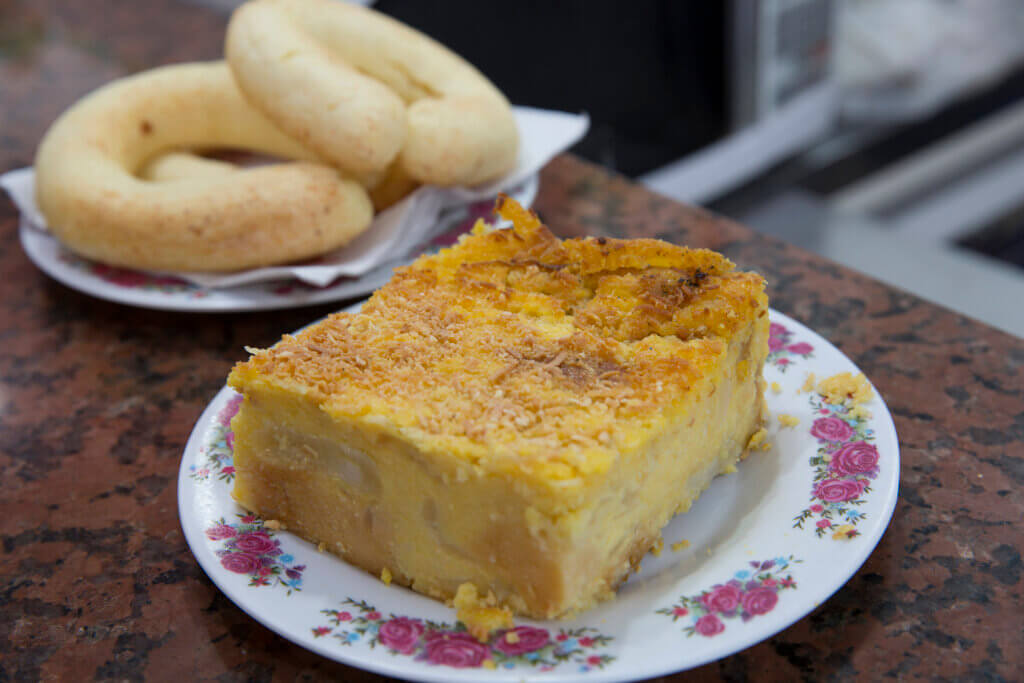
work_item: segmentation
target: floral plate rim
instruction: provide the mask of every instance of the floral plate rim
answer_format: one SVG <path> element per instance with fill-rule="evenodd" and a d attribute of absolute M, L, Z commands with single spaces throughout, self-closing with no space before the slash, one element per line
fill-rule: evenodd
<path fill-rule="evenodd" d="M 865 505 L 871 514 L 854 517 L 854 525 L 827 535 L 793 524 L 793 514 L 807 503 L 766 497 L 772 531 L 769 545 L 780 553 L 741 551 L 741 544 L 764 545 L 756 521 L 745 530 L 737 528 L 733 547 L 707 547 L 708 559 L 698 552 L 697 569 L 672 576 L 675 565 L 689 562 L 672 558 L 666 533 L 667 574 L 658 574 L 657 563 L 666 564 L 666 558 L 647 556 L 641 576 L 654 564 L 654 577 L 626 584 L 617 600 L 597 607 L 571 622 L 537 622 L 517 619 L 517 623 L 551 629 L 541 654 L 550 660 L 555 632 L 583 624 L 587 636 L 558 634 L 596 648 L 575 672 L 555 667 L 486 671 L 482 667 L 463 670 L 436 665 L 423 638 L 424 626 L 439 609 L 451 620 L 450 611 L 406 589 L 390 587 L 332 557 L 330 594 L 336 603 L 356 595 L 370 611 L 322 604 L 322 625 L 311 621 L 298 629 L 270 606 L 292 592 L 286 579 L 273 597 L 268 590 L 247 586 L 221 566 L 198 520 L 201 486 L 193 477 L 201 442 L 233 392 L 225 386 L 206 407 L 187 443 L 179 473 L 179 514 L 188 544 L 208 577 L 238 607 L 282 637 L 334 661 L 384 675 L 423 681 L 478 680 L 610 681 L 640 679 L 695 668 L 743 650 L 777 634 L 811 613 L 848 582 L 877 546 L 889 524 L 898 498 L 899 444 L 890 412 L 875 388 L 870 429 L 843 429 L 831 420 L 844 416 L 835 408 L 826 417 L 810 411 L 811 427 L 788 437 L 780 427 L 776 438 L 800 443 L 800 452 L 791 456 L 780 446 L 773 460 L 789 469 L 778 475 L 780 480 L 806 475 L 808 489 L 817 496 L 820 488 L 811 475 L 830 481 L 849 477 L 860 496 L 825 493 L 824 507 Z M 774 365 L 765 376 L 799 385 L 795 368 L 806 362 L 810 371 L 825 365 L 830 374 L 846 370 L 860 372 L 852 361 L 819 334 L 773 309 L 771 321 L 799 333 L 787 346 L 773 345 L 776 358 L 791 356 L 787 375 Z M 294 577 L 306 569 L 289 555 L 280 565 Z M 768 455 L 750 459 L 739 468 L 767 467 Z M 356 647 L 340 647 L 334 643 L 343 636 L 365 640 Z M 380 626 L 389 624 L 390 651 L 380 635 Z M 490 642 L 489 663 L 505 661 Z M 306 543 L 282 531 L 291 545 Z M 400 630 L 414 641 L 393 640 Z M 733 484 L 740 477 L 719 477 Z M 804 341 L 814 342 L 812 351 L 805 348 Z M 847 417 L 849 424 L 858 426 L 857 418 Z M 692 512 L 708 498 L 700 498 Z"/>
<path fill-rule="evenodd" d="M 180 279 L 109 267 L 78 256 L 63 247 L 52 234 L 34 227 L 22 216 L 19 222 L 19 239 L 23 250 L 34 265 L 54 280 L 76 291 L 98 299 L 129 306 L 165 311 L 203 313 L 225 313 L 279 310 L 363 298 L 387 282 L 394 268 L 411 260 L 401 259 L 380 265 L 359 277 L 341 279 L 323 288 L 305 284 L 295 279 L 251 284 L 225 288 L 203 288 Z M 467 230 L 479 214 L 478 206 L 494 206 L 491 199 L 450 209 L 439 218 L 442 223 L 451 222 L 452 228 L 431 243 L 436 245 L 454 230 Z M 532 174 L 510 193 L 525 206 L 531 206 L 539 190 L 540 174 Z"/>

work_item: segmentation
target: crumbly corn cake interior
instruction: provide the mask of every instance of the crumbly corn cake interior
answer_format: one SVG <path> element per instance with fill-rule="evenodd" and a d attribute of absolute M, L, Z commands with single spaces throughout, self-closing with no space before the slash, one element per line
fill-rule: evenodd
<path fill-rule="evenodd" d="M 767 299 L 761 277 L 738 271 L 721 255 L 651 240 L 557 239 L 532 215 L 507 198 L 498 208 L 516 227 L 491 232 L 482 222 L 457 245 L 404 267 L 355 314 L 338 313 L 236 366 L 228 382 L 246 396 L 235 422 L 236 499 L 376 575 L 387 568 L 394 581 L 440 599 L 451 599 L 461 584 L 470 583 L 518 612 L 536 617 L 560 616 L 606 598 L 656 540 L 672 514 L 686 509 L 718 473 L 730 470 L 763 420 L 762 364 L 767 353 Z"/>

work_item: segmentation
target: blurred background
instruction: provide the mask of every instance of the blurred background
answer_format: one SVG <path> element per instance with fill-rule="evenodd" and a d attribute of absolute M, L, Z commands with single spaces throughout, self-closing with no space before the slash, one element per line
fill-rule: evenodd
<path fill-rule="evenodd" d="M 1024 338 L 1024 216 L 1024 0 L 582 0 L 491 2 L 472 0 L 373 0 L 364 2 L 440 40 L 477 66 L 516 104 L 589 113 L 593 126 L 574 152 L 673 198 L 698 204 Z M 36 27 L 5 26 L 0 0 L 0 50 L 26 55 L 52 31 L 42 14 Z M 241 0 L 179 0 L 228 14 Z M 138 39 L 154 40 L 151 26 Z"/>
<path fill-rule="evenodd" d="M 573 0 L 503 3 L 468 1 L 376 0 L 373 6 L 422 30 L 456 50 L 492 78 L 514 103 L 590 113 L 593 128 L 574 152 L 675 198 L 696 203 L 1023 337 L 1024 334 L 1024 247 L 1024 0 Z"/>

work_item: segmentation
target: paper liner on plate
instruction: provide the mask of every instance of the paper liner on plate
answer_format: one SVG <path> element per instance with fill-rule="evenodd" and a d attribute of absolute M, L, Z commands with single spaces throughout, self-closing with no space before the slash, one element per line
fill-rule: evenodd
<path fill-rule="evenodd" d="M 516 167 L 499 181 L 475 188 L 441 188 L 430 186 L 421 187 L 393 206 L 377 215 L 368 230 L 346 246 L 305 264 L 265 267 L 227 274 L 161 271 L 160 275 L 172 275 L 205 288 L 224 288 L 259 282 L 294 278 L 311 285 L 322 287 L 341 277 L 359 277 L 381 266 L 407 257 L 445 228 L 439 218 L 444 211 L 492 197 L 499 192 L 512 189 L 536 173 L 556 155 L 570 147 L 586 133 L 590 123 L 587 116 L 515 106 L 514 111 L 520 134 L 520 151 Z M 46 231 L 46 222 L 35 203 L 33 168 L 23 168 L 0 175 L 0 186 L 6 190 L 22 215 L 23 222 L 37 230 Z"/>

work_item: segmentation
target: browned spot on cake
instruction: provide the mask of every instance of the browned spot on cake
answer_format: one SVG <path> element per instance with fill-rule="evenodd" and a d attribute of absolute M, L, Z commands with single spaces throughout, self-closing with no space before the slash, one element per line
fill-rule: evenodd
<path fill-rule="evenodd" d="M 764 303 L 763 280 L 755 274 L 736 272 L 733 263 L 712 251 L 679 247 L 655 240 L 580 239 L 560 241 L 532 213 L 502 198 L 497 209 L 516 224 L 514 229 L 488 230 L 481 224 L 461 246 L 422 258 L 410 266 L 397 269 L 392 280 L 369 300 L 358 315 L 340 313 L 252 358 L 250 369 L 302 383 L 316 400 L 330 400 L 329 411 L 377 410 L 378 403 L 389 406 L 396 426 L 416 428 L 466 448 L 484 447 L 479 458 L 563 478 L 610 461 L 595 445 L 608 443 L 607 424 L 643 415 L 691 392 L 706 368 L 720 360 L 729 339 Z M 526 438 L 532 446 L 511 453 L 507 445 Z"/>

